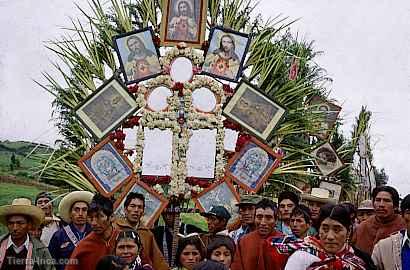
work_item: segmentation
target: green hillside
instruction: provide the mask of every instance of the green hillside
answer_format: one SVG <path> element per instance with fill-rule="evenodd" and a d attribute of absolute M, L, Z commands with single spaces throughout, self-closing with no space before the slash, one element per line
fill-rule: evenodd
<path fill-rule="evenodd" d="M 0 175 L 14 175 L 18 176 L 31 177 L 31 169 L 39 165 L 37 161 L 32 158 L 36 155 L 46 155 L 51 153 L 53 149 L 52 149 L 45 145 L 30 142 L 20 141 L 12 142 L 7 140 L 5 141 L 0 141 Z M 14 154 L 14 163 L 12 157 Z"/>

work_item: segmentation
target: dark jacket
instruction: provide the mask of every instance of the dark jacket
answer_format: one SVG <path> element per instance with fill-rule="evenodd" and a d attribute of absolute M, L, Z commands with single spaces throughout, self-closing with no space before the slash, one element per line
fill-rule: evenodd
<path fill-rule="evenodd" d="M 364 252 L 354 246 L 352 246 L 353 250 L 354 250 L 354 254 L 363 260 L 366 264 L 366 269 L 369 270 L 377 270 L 377 269 L 371 257 L 371 256 Z"/>
<path fill-rule="evenodd" d="M 64 228 L 60 228 L 57 232 L 55 232 L 50 241 L 48 249 L 51 255 L 56 261 L 56 270 L 63 270 L 65 266 L 64 261 L 69 259 L 71 255 L 75 248 L 74 244 L 72 242 L 68 236 Z M 74 225 L 70 224 L 70 227 L 74 234 L 78 237 L 79 234 L 81 234 Z M 83 238 L 91 232 L 91 226 L 87 223 Z"/>

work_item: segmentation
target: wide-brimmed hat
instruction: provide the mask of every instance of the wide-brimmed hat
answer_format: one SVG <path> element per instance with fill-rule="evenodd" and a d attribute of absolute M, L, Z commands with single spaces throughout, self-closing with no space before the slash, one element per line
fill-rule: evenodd
<path fill-rule="evenodd" d="M 32 205 L 30 200 L 26 198 L 17 198 L 13 200 L 11 205 L 0 206 L 0 221 L 3 225 L 7 225 L 7 217 L 14 215 L 22 215 L 30 217 L 35 227 L 39 227 L 43 222 L 45 218 L 45 214 L 43 210 L 36 206 Z"/>
<path fill-rule="evenodd" d="M 326 189 L 318 188 L 312 188 L 310 195 L 309 193 L 307 193 L 301 194 L 301 198 L 306 201 L 314 201 L 322 203 L 336 203 L 336 201 L 334 198 L 330 197 L 330 191 Z"/>
<path fill-rule="evenodd" d="M 357 209 L 357 211 L 374 211 L 374 209 L 373 204 L 371 200 L 365 200 L 363 201 L 359 204 L 359 205 Z"/>
<path fill-rule="evenodd" d="M 60 202 L 59 207 L 59 212 L 60 216 L 66 223 L 70 223 L 71 221 L 71 208 L 74 203 L 79 202 L 84 202 L 88 204 L 89 205 L 94 195 L 94 194 L 88 191 L 73 191 L 65 196 Z"/>

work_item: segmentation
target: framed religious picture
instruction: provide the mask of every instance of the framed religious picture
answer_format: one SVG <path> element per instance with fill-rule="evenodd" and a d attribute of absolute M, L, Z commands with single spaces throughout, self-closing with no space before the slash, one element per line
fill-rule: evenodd
<path fill-rule="evenodd" d="M 123 120 L 136 112 L 139 108 L 134 98 L 127 90 L 125 86 L 116 79 L 112 78 L 102 85 L 81 104 L 75 108 L 75 115 L 97 140 L 100 140 L 113 130 L 120 126 Z"/>
<path fill-rule="evenodd" d="M 209 44 L 209 47 L 207 51 L 202 69 L 202 73 L 225 80 L 234 82 L 238 81 L 242 73 L 243 64 L 249 47 L 250 41 L 249 35 L 231 30 L 226 28 L 216 27 L 211 29 Z"/>
<path fill-rule="evenodd" d="M 161 66 L 159 60 L 159 52 L 153 41 L 153 32 L 151 27 L 150 27 L 130 32 L 113 37 L 114 46 L 117 53 L 126 84 L 131 84 L 154 77 L 162 73 Z"/>
<path fill-rule="evenodd" d="M 318 126 L 318 133 L 314 135 L 321 139 L 326 140 L 329 136 L 335 124 L 339 114 L 342 108 L 341 107 L 329 102 L 318 96 L 314 96 L 314 97 L 310 99 L 309 104 L 315 112 L 323 114 L 323 119 Z"/>
<path fill-rule="evenodd" d="M 124 205 L 126 198 L 129 193 L 134 192 L 144 195 L 145 200 L 145 204 L 144 215 L 142 218 L 143 223 L 149 228 L 153 227 L 154 223 L 160 216 L 162 211 L 164 210 L 169 201 L 159 194 L 153 189 L 142 181 L 138 181 L 132 180 L 124 189 L 123 191 L 116 201 L 114 205 L 115 210 L 115 214 L 119 216 L 124 216 Z"/>
<path fill-rule="evenodd" d="M 321 181 L 319 186 L 320 188 L 328 190 L 331 198 L 338 202 L 341 194 L 342 186 L 339 184 L 332 182 L 325 181 Z"/>
<path fill-rule="evenodd" d="M 223 112 L 224 116 L 236 122 L 246 129 L 254 135 L 265 141 L 268 141 L 275 128 L 284 116 L 286 111 L 285 108 L 272 100 L 265 95 L 258 89 L 246 81 L 242 80 L 238 85 L 234 94 L 228 102 L 224 105 Z"/>
<path fill-rule="evenodd" d="M 268 146 L 259 141 L 252 136 L 233 157 L 228 162 L 226 171 L 226 175 L 231 178 L 242 188 L 250 192 L 257 192 L 267 180 L 272 173 L 279 165 L 283 157 L 281 154 L 275 152 Z"/>
<path fill-rule="evenodd" d="M 226 178 L 213 184 L 209 187 L 205 189 L 200 193 L 196 196 L 193 199 L 197 208 L 202 212 L 206 212 L 210 210 L 212 206 L 221 205 L 227 209 L 231 215 L 230 223 L 234 222 L 238 216 L 238 208 L 236 205 L 240 200 L 239 195 L 236 191 L 230 179 Z"/>
<path fill-rule="evenodd" d="M 326 143 L 322 144 L 316 148 L 312 151 L 311 156 L 315 158 L 315 162 L 317 167 L 321 173 L 325 176 L 328 176 L 334 173 L 340 169 L 344 167 L 344 163 L 342 161 L 338 156 L 335 150 L 330 143 L 326 142 Z"/>
<path fill-rule="evenodd" d="M 200 48 L 204 40 L 206 28 L 207 0 L 163 0 L 163 12 L 160 33 L 161 31 L 161 41 L 163 46 L 175 45 L 181 42 L 184 42 L 190 46 Z"/>
<path fill-rule="evenodd" d="M 108 137 L 98 144 L 82 157 L 78 162 L 79 166 L 93 185 L 103 196 L 110 197 L 118 190 L 132 179 L 133 175 L 132 165 L 128 158 L 122 154 L 114 147 L 114 143 Z"/>

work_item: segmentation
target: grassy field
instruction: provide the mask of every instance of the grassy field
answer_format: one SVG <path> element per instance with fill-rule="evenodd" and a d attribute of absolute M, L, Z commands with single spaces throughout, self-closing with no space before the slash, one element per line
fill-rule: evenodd
<path fill-rule="evenodd" d="M 36 187 L 32 186 L 26 186 L 13 184 L 5 183 L 0 183 L 0 205 L 4 205 L 9 204 L 11 203 L 13 199 L 20 197 L 26 197 L 32 199 L 34 198 L 36 194 L 40 192 L 41 190 Z"/>

